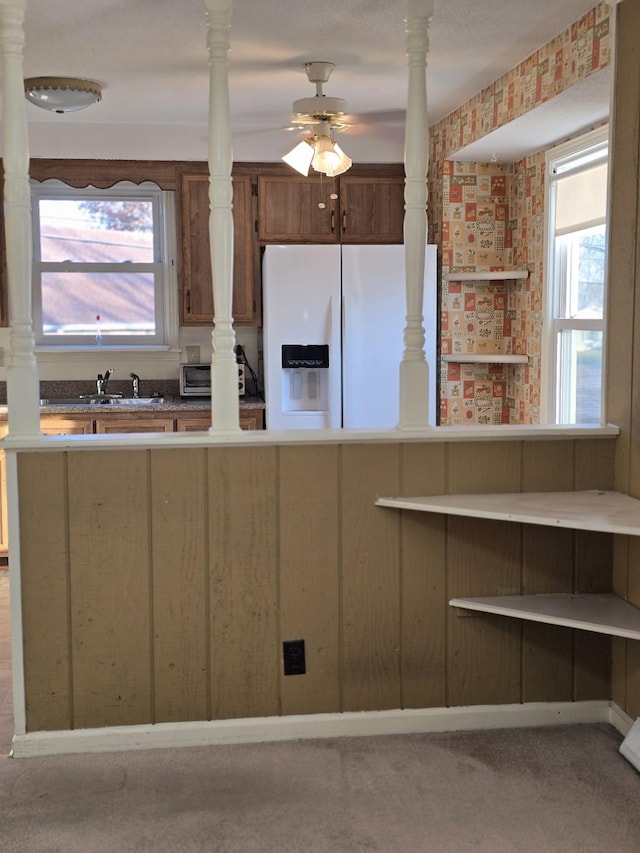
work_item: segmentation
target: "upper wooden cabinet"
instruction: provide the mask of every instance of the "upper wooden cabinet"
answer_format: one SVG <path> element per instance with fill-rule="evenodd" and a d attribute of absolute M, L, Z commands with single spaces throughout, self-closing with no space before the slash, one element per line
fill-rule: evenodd
<path fill-rule="evenodd" d="M 258 193 L 258 240 L 263 243 L 286 242 L 343 243 L 403 243 L 404 179 L 403 175 L 381 176 L 360 176 L 344 175 L 337 179 L 316 177 L 259 175 L 257 179 Z"/>
<path fill-rule="evenodd" d="M 339 240 L 338 220 L 339 214 L 338 200 L 330 198 L 332 194 L 337 196 L 337 181 L 318 177 L 259 175 L 257 179 L 258 195 L 258 239 L 262 242 L 300 242 L 333 243 Z"/>
<path fill-rule="evenodd" d="M 182 256 L 181 271 L 181 320 L 183 325 L 211 325 L 213 318 L 213 301 L 209 230 L 209 173 L 181 175 Z M 244 176 L 233 176 L 234 259 L 232 312 L 235 325 L 254 325 L 259 323 L 259 289 L 256 285 L 258 251 L 255 236 L 251 178 Z"/>
<path fill-rule="evenodd" d="M 403 243 L 404 207 L 404 177 L 358 177 L 347 174 L 340 178 L 340 241 L 344 243 Z"/>

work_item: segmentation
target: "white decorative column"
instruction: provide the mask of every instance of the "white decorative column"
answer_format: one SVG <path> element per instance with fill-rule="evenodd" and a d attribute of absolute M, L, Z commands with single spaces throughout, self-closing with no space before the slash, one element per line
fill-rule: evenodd
<path fill-rule="evenodd" d="M 39 436 L 39 382 L 34 350 L 35 345 L 32 320 L 32 242 L 28 136 L 23 78 L 24 17 L 26 0 L 0 0 L 0 39 L 3 73 L 2 98 L 5 228 L 10 317 L 10 348 L 7 371 L 7 384 L 9 436 Z"/>
<path fill-rule="evenodd" d="M 400 370 L 400 429 L 416 430 L 428 427 L 429 383 L 431 379 L 424 351 L 425 338 L 422 313 L 427 227 L 426 205 L 427 201 L 428 133 L 426 75 L 426 61 L 428 46 L 428 27 L 433 8 L 433 0 L 407 0 L 407 16 L 405 20 L 407 39 L 408 73 L 408 87 L 405 138 L 405 206 L 404 233 L 406 268 L 406 291 L 407 313 L 404 334 L 404 350 Z"/>
<path fill-rule="evenodd" d="M 238 382 L 232 314 L 233 272 L 232 154 L 228 76 L 228 58 L 232 0 L 205 0 L 210 68 L 209 117 L 209 135 L 208 156 L 210 176 L 209 198 L 210 202 L 209 233 L 210 239 L 214 310 L 214 328 L 212 332 L 213 353 L 211 374 L 212 380 L 212 431 L 239 431 L 239 407 Z"/>

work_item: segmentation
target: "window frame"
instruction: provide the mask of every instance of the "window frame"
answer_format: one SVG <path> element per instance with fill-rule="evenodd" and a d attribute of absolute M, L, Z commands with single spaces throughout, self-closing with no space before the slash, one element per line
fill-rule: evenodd
<path fill-rule="evenodd" d="M 555 218 L 555 188 L 563 176 L 575 175 L 604 161 L 610 162 L 609 126 L 604 125 L 545 151 L 545 187 L 544 284 L 544 316 L 542 342 L 541 397 L 541 423 L 561 424 L 577 422 L 561 415 L 567 412 L 566 395 L 561 394 L 563 381 L 560 375 L 561 333 L 573 331 L 594 331 L 602 333 L 602 371 L 600 389 L 600 403 L 599 426 L 606 422 L 605 396 L 608 283 L 608 264 L 605 256 L 603 288 L 603 317 L 599 319 L 558 317 L 560 304 L 566 294 L 564 290 L 566 279 L 559 276 L 556 243 L 556 235 Z M 608 199 L 604 216 L 584 223 L 585 228 L 608 224 Z M 608 230 L 605 230 L 605 251 L 608 256 Z"/>
<path fill-rule="evenodd" d="M 176 266 L 176 238 L 175 193 L 161 189 L 157 184 L 147 181 L 137 184 L 127 181 L 120 181 L 107 188 L 101 188 L 90 185 L 80 188 L 69 185 L 57 179 L 31 182 L 33 252 L 32 275 L 32 312 L 36 352 L 59 352 L 73 350 L 103 351 L 114 352 L 168 350 L 177 347 L 179 329 Z M 42 320 L 41 274 L 47 272 L 68 272 L 72 270 L 78 272 L 96 271 L 152 272 L 154 276 L 155 333 L 151 335 L 128 334 L 103 336 L 99 344 L 89 335 L 44 335 Z M 142 199 L 152 201 L 154 216 L 153 245 L 153 261 L 149 263 L 112 262 L 102 263 L 69 261 L 59 262 L 42 261 L 40 257 L 40 230 L 39 201 L 47 199 L 67 199 L 77 201 L 85 199 L 114 200 Z"/>

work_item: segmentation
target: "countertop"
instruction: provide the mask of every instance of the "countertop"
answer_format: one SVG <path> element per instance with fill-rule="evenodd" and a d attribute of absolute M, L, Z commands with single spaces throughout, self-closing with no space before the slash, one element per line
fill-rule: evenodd
<path fill-rule="evenodd" d="M 209 412 L 211 408 L 211 398 L 199 398 L 165 397 L 162 403 L 135 404 L 117 403 L 84 403 L 80 400 L 76 403 L 64 403 L 56 406 L 54 397 L 46 404 L 41 406 L 41 412 L 45 414 L 86 414 L 100 412 L 101 416 L 106 413 L 112 414 L 133 412 L 148 415 L 156 412 L 161 413 L 174 412 L 186 413 L 193 412 Z M 239 399 L 239 409 L 265 410 L 265 402 L 255 398 Z"/>

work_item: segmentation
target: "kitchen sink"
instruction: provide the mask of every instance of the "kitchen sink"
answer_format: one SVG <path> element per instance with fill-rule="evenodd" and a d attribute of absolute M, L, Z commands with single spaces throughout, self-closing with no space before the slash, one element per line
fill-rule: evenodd
<path fill-rule="evenodd" d="M 71 398 L 56 398 L 40 399 L 40 406 L 84 406 L 88 405 L 93 406 L 109 405 L 132 406 L 148 406 L 161 404 L 165 402 L 165 398 L 161 396 L 141 397 L 126 397 L 105 394 L 98 396 L 82 396 Z"/>

